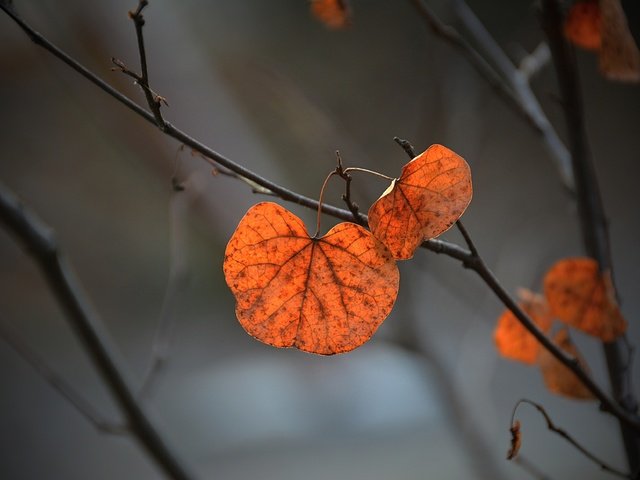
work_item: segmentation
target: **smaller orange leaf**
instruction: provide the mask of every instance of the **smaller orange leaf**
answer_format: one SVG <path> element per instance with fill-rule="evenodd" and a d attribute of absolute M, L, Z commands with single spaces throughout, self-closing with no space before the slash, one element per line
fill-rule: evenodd
<path fill-rule="evenodd" d="M 612 341 L 626 331 L 626 323 L 621 314 L 614 296 L 610 276 L 599 273 L 598 264 L 591 258 L 568 258 L 559 261 L 548 271 L 544 279 L 544 289 L 552 314 L 565 323 L 607 342 Z"/>
<path fill-rule="evenodd" d="M 521 431 L 521 424 L 519 420 L 516 420 L 510 428 L 511 438 L 511 445 L 509 450 L 507 454 L 507 459 L 511 460 L 517 456 L 519 451 L 521 447 L 522 438 Z"/>
<path fill-rule="evenodd" d="M 312 0 L 310 5 L 312 14 L 327 27 L 331 29 L 341 29 L 347 27 L 351 21 L 351 13 L 346 1 L 347 0 Z"/>
<path fill-rule="evenodd" d="M 602 43 L 599 56 L 599 69 L 605 77 L 611 80 L 627 82 L 640 82 L 640 53 L 628 26 L 626 16 L 619 0 L 600 0 L 600 7 L 602 19 Z"/>
<path fill-rule="evenodd" d="M 546 349 L 541 351 L 538 359 L 544 382 L 548 390 L 553 393 L 574 399 L 580 399 L 585 400 L 594 399 L 593 395 L 575 375 L 572 371 L 559 361 L 550 353 Z M 553 339 L 557 346 L 571 356 L 575 358 L 583 370 L 589 372 L 587 364 L 571 340 L 567 328 L 563 328 L 557 332 Z"/>
<path fill-rule="evenodd" d="M 576 1 L 570 8 L 565 19 L 564 26 L 564 33 L 568 40 L 577 46 L 589 50 L 599 50 L 601 45 L 601 14 L 600 7 L 597 0 L 588 0 L 584 1 Z"/>
<path fill-rule="evenodd" d="M 387 246 L 396 259 L 405 260 L 412 257 L 416 249 L 424 240 L 436 237 L 450 228 L 461 216 L 471 201 L 472 193 L 471 173 L 467 162 L 453 151 L 441 145 L 435 144 L 403 166 L 400 178 L 394 180 L 384 193 L 369 209 L 368 219 L 371 232 Z"/>
<path fill-rule="evenodd" d="M 499 318 L 494 333 L 494 340 L 499 353 L 504 357 L 528 364 L 535 364 L 541 347 L 536 339 L 520 322 L 511 311 L 506 309 Z M 551 328 L 552 320 L 545 298 L 526 289 L 521 289 L 518 293 L 521 299 L 520 306 L 541 330 L 546 333 Z"/>

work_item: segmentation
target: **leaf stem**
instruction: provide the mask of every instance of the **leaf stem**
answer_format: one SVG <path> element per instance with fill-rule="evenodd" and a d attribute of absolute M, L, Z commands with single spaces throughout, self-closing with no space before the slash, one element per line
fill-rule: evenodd
<path fill-rule="evenodd" d="M 318 202 L 317 215 L 316 230 L 312 238 L 317 239 L 320 231 L 322 207 L 324 194 L 327 185 L 332 176 L 337 175 L 338 173 L 337 169 L 330 172 L 325 179 L 323 183 L 321 188 Z"/>
<path fill-rule="evenodd" d="M 369 169 L 358 167 L 349 167 L 343 170 L 343 171 L 346 175 L 350 172 L 360 172 L 365 173 L 392 181 L 397 180 L 394 178 L 386 175 Z"/>

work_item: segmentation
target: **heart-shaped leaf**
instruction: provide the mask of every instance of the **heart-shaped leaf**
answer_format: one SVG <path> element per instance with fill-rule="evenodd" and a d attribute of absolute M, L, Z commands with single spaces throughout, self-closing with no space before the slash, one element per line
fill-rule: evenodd
<path fill-rule="evenodd" d="M 399 274 L 396 264 L 387 248 L 365 229 L 353 223 L 340 223 L 321 238 L 310 238 L 302 221 L 286 209 L 274 203 L 264 202 L 253 206 L 240 222 L 226 248 L 224 264 L 225 278 L 237 301 L 236 316 L 245 330 L 260 341 L 278 347 L 294 347 L 313 353 L 328 355 L 350 351 L 366 342 L 390 313 L 398 292 Z"/>
<path fill-rule="evenodd" d="M 403 167 L 400 178 L 395 179 L 379 199 L 371 206 L 368 216 L 369 225 L 372 233 L 386 245 L 396 259 L 408 259 L 412 257 L 416 248 L 426 239 L 434 238 L 449 229 L 462 215 L 470 202 L 472 195 L 471 175 L 469 167 L 464 159 L 451 150 L 441 145 L 434 144 Z"/>

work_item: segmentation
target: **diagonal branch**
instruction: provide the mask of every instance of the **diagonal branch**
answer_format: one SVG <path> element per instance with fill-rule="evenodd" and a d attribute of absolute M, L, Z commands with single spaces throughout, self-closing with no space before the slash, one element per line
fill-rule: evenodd
<path fill-rule="evenodd" d="M 460 52 L 503 100 L 517 113 L 543 138 L 548 150 L 555 162 L 563 184 L 571 191 L 574 186 L 573 174 L 570 165 L 570 155 L 543 111 L 529 85 L 527 74 L 516 68 L 463 0 L 454 0 L 454 10 L 459 19 L 476 41 L 484 49 L 487 56 L 497 67 L 498 71 L 452 27 L 444 24 L 423 0 L 411 0 L 416 9 L 432 31 Z"/>
<path fill-rule="evenodd" d="M 582 101 L 574 51 L 564 38 L 563 31 L 563 16 L 560 4 L 555 0 L 542 0 L 541 21 L 549 41 L 564 107 L 571 154 L 571 166 L 575 177 L 576 197 L 584 247 L 588 256 L 597 261 L 601 272 L 611 274 L 612 266 L 607 221 L 594 166 L 590 157 L 583 112 Z M 623 355 L 624 349 L 628 349 L 624 338 L 603 344 L 613 395 L 617 402 L 631 415 L 638 419 L 638 402 L 631 384 L 628 355 Z M 622 435 L 629 464 L 631 470 L 640 472 L 640 433 L 621 424 Z"/>
<path fill-rule="evenodd" d="M 636 430 L 640 431 L 640 421 L 625 411 L 601 389 L 573 358 L 569 357 L 544 335 L 534 323 L 509 295 L 501 285 L 479 256 L 473 255 L 470 251 L 450 242 L 437 239 L 430 239 L 423 242 L 420 246 L 435 253 L 444 254 L 461 262 L 467 268 L 474 270 L 523 324 L 553 356 L 570 369 L 600 401 L 603 409 L 609 412 Z M 234 162 L 175 127 L 166 121 L 162 132 L 188 146 L 202 155 L 234 173 L 239 177 L 266 189 L 283 200 L 298 204 L 314 210 L 319 209 L 319 203 L 314 199 L 299 194 L 263 177 L 241 165 Z M 19 25 L 36 44 L 44 48 L 110 95 L 151 123 L 157 125 L 153 115 L 116 90 L 95 74 L 36 32 L 10 8 L 6 4 L 0 3 L 0 9 L 4 11 Z M 341 209 L 331 205 L 322 204 L 321 209 L 324 213 L 346 221 L 353 221 L 353 214 L 350 210 Z M 359 212 L 358 217 L 362 223 L 367 223 L 367 216 Z"/>
<path fill-rule="evenodd" d="M 127 426 L 115 424 L 107 420 L 84 398 L 65 380 L 49 367 L 45 361 L 14 331 L 10 327 L 4 320 L 0 318 L 0 337 L 26 362 L 35 370 L 35 372 L 63 397 L 88 421 L 95 427 L 98 431 L 111 434 L 124 434 L 129 433 Z"/>
<path fill-rule="evenodd" d="M 565 430 L 554 423 L 542 405 L 527 399 L 521 399 L 516 404 L 512 413 L 511 423 L 513 426 L 518 407 L 519 408 L 522 404 L 528 404 L 534 407 L 544 418 L 548 429 L 560 436 L 568 442 L 590 460 L 599 466 L 602 471 L 605 471 L 621 478 L 633 480 L 635 477 L 612 466 L 600 459 L 584 447 Z"/>
<path fill-rule="evenodd" d="M 13 234 L 29 254 L 33 257 L 59 303 L 65 312 L 72 327 L 125 415 L 131 432 L 161 468 L 172 478 L 178 480 L 189 480 L 191 476 L 161 436 L 145 410 L 136 400 L 132 382 L 120 354 L 90 302 L 82 290 L 66 259 L 62 254 L 52 231 L 21 204 L 15 196 L 0 184 L 0 223 Z"/>

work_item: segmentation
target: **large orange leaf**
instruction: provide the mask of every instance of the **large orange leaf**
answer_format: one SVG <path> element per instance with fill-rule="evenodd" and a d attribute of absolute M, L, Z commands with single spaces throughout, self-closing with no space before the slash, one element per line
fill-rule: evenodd
<path fill-rule="evenodd" d="M 546 387 L 553 393 L 576 399 L 594 399 L 593 395 L 582 383 L 575 375 L 572 371 L 559 361 L 546 350 L 541 350 L 539 357 L 539 364 Z M 554 343 L 561 349 L 577 360 L 582 369 L 589 372 L 588 366 L 574 344 L 571 340 L 567 328 L 562 328 L 554 337 Z"/>
<path fill-rule="evenodd" d="M 310 238 L 302 221 L 286 209 L 274 203 L 264 202 L 253 206 L 240 222 L 226 248 L 224 264 L 225 279 L 237 300 L 236 315 L 245 330 L 260 341 L 278 347 L 294 347 L 313 353 L 328 355 L 350 351 L 366 342 L 389 314 L 397 296 L 399 281 L 398 269 L 389 251 L 365 229 L 353 223 L 340 223 L 321 238 Z"/>
<path fill-rule="evenodd" d="M 464 159 L 451 150 L 441 145 L 434 144 L 403 167 L 400 178 L 393 180 L 390 186 L 369 210 L 369 225 L 372 233 L 386 245 L 396 259 L 408 259 L 412 257 L 416 248 L 426 239 L 434 238 L 450 228 L 461 216 L 470 202 L 472 195 L 471 175 L 469 167 Z"/>
<path fill-rule="evenodd" d="M 544 290 L 553 315 L 562 321 L 589 334 L 597 337 L 606 342 L 613 340 L 626 331 L 626 323 L 621 314 L 613 293 L 610 277 L 599 272 L 598 263 L 589 258 L 568 258 L 559 261 L 548 271 L 544 279 Z"/>
<path fill-rule="evenodd" d="M 589 50 L 599 50 L 601 45 L 601 12 L 598 0 L 585 0 L 575 2 L 570 8 L 565 19 L 564 26 L 564 31 L 565 35 L 571 42 L 580 47 Z"/>
<path fill-rule="evenodd" d="M 506 309 L 499 318 L 494 333 L 494 340 L 499 353 L 504 357 L 528 364 L 536 364 L 540 347 L 539 343 L 533 335 L 529 333 L 511 311 Z M 520 306 L 543 332 L 548 332 L 552 324 L 552 319 L 545 298 L 542 296 L 523 289 L 518 293 L 521 299 Z"/>

